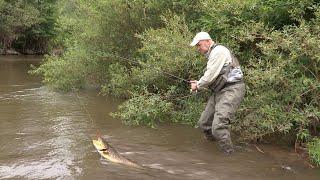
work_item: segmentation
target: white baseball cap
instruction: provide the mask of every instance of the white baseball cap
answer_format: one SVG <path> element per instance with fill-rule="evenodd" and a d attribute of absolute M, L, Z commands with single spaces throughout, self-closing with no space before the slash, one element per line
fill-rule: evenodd
<path fill-rule="evenodd" d="M 198 44 L 199 41 L 204 40 L 211 40 L 211 39 L 210 35 L 206 32 L 201 32 L 197 33 L 193 39 L 193 40 L 190 45 L 190 46 L 194 46 Z"/>

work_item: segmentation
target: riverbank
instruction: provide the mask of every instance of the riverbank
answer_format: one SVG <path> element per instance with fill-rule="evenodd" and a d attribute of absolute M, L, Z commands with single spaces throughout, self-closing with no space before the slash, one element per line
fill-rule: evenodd
<path fill-rule="evenodd" d="M 31 50 L 19 51 L 12 49 L 8 49 L 6 50 L 0 49 L 0 55 L 9 55 L 7 56 L 14 55 L 33 55 L 37 56 L 35 55 L 41 56 L 48 53 L 52 56 L 62 56 L 64 51 L 63 48 L 59 47 L 58 48 L 54 48 L 48 52 L 38 52 Z"/>
<path fill-rule="evenodd" d="M 9 55 L 7 56 L 14 55 L 43 55 L 43 53 L 35 52 L 31 50 L 27 50 L 23 52 L 19 52 L 13 49 L 3 50 L 0 49 L 0 55 Z"/>
<path fill-rule="evenodd" d="M 1 49 L 0 49 L 0 55 L 20 55 L 22 54 L 18 52 L 12 49 L 5 50 Z"/>

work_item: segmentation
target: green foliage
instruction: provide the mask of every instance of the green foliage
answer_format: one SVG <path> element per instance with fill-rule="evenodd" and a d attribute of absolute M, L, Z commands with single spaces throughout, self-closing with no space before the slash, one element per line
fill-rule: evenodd
<path fill-rule="evenodd" d="M 175 111 L 173 115 L 172 122 L 174 122 L 184 124 L 188 124 L 193 126 L 197 126 L 197 123 L 203 110 L 204 110 L 205 106 L 206 105 L 204 100 L 207 95 L 204 93 L 196 95 L 192 94 L 191 94 L 184 96 L 177 96 L 172 99 L 175 104 L 176 111 Z"/>
<path fill-rule="evenodd" d="M 102 87 L 101 92 L 104 94 L 112 94 L 115 96 L 120 97 L 124 97 L 122 98 L 129 97 L 131 94 L 132 96 L 131 91 L 135 88 L 133 83 L 131 81 L 131 77 L 128 73 L 128 69 L 124 66 L 117 63 L 110 65 L 108 70 L 109 72 L 113 72 L 115 73 L 110 73 L 108 77 L 110 78 L 110 79 L 107 84 L 102 85 Z"/>
<path fill-rule="evenodd" d="M 0 39 L 4 47 L 4 49 L 6 49 L 10 48 L 14 40 L 18 38 L 24 30 L 39 22 L 39 12 L 36 8 L 29 4 L 21 0 L 11 2 L 7 1 L 1 0 L 0 7 L 0 21 L 1 25 L 0 28 Z"/>
<path fill-rule="evenodd" d="M 311 161 L 317 165 L 318 166 L 320 166 L 320 139 L 318 138 L 314 138 L 313 140 L 308 143 L 309 154 Z"/>
<path fill-rule="evenodd" d="M 142 40 L 143 48 L 139 49 L 137 59 L 131 59 L 131 62 L 135 62 L 134 66 L 130 70 L 121 68 L 114 68 L 111 66 L 110 72 L 113 72 L 111 76 L 113 80 L 108 82 L 107 86 L 112 87 L 111 92 L 115 94 L 123 93 L 122 89 L 128 90 L 128 94 L 135 93 L 142 93 L 144 90 L 140 87 L 147 87 L 149 92 L 158 93 L 162 94 L 169 90 L 170 86 L 173 84 L 177 84 L 182 89 L 184 89 L 184 93 L 188 93 L 187 83 L 164 74 L 163 72 L 173 74 L 176 76 L 186 79 L 198 75 L 201 68 L 197 68 L 200 63 L 196 60 L 198 54 L 187 46 L 186 45 L 192 36 L 185 25 L 184 20 L 177 16 L 175 16 L 168 18 L 163 17 L 166 25 L 166 27 L 155 30 L 156 29 L 151 29 L 140 35 L 137 37 Z"/>
<path fill-rule="evenodd" d="M 47 0 L 36 2 L 19 0 L 13 1 L 1 0 L 0 7 L 0 21 L 1 25 L 0 30 L 0 40 L 4 50 L 14 48 L 25 54 L 26 50 L 31 50 L 37 53 L 45 53 L 47 49 L 49 41 L 55 36 L 55 30 L 56 12 L 54 4 L 55 4 L 57 0 Z"/>
<path fill-rule="evenodd" d="M 118 82 L 115 80 L 120 79 L 126 80 L 122 77 L 128 77 L 130 74 L 123 74 L 122 70 L 126 69 L 128 73 L 132 71 L 138 74 L 139 68 L 136 63 L 127 62 L 114 57 L 133 57 L 138 54 L 137 50 L 141 47 L 141 41 L 136 36 L 137 33 L 141 33 L 146 29 L 152 27 L 159 27 L 164 25 L 163 21 L 159 21 L 159 15 L 171 8 L 173 9 L 177 6 L 171 6 L 173 2 L 169 1 L 167 3 L 155 1 L 148 1 L 148 4 L 143 1 L 109 1 L 101 0 L 93 2 L 75 0 L 71 1 L 60 1 L 60 6 L 59 10 L 60 14 L 58 21 L 59 28 L 57 28 L 58 34 L 55 42 L 56 46 L 63 47 L 66 54 L 59 59 L 66 61 L 71 58 L 68 57 L 69 54 L 74 54 L 81 50 L 88 54 L 81 54 L 92 59 L 82 58 L 89 64 L 93 61 L 97 65 L 93 66 L 101 70 L 89 75 L 94 75 L 96 80 L 100 82 L 110 81 L 111 83 L 102 84 L 103 93 L 113 93 L 125 97 L 136 91 L 137 88 L 141 90 L 140 86 L 131 86 L 131 81 L 137 81 L 134 79 L 129 79 L 128 81 Z M 52 80 L 53 76 L 47 76 L 43 73 L 45 82 L 57 81 L 66 82 L 70 82 L 66 80 L 61 81 L 60 79 Z M 54 86 L 59 89 L 70 86 L 76 87 L 78 85 L 65 85 L 58 83 L 64 87 Z M 39 71 L 44 72 L 47 70 L 45 66 L 40 66 Z M 88 67 L 79 65 L 78 67 L 83 67 L 82 71 L 86 72 Z M 115 69 L 113 64 L 117 64 L 124 67 Z M 89 79 L 88 74 L 80 77 L 85 78 L 84 82 Z M 142 58 L 137 56 L 138 61 Z M 77 77 L 75 74 L 71 77 Z M 66 76 L 55 77 L 62 78 Z M 123 87 L 122 90 L 117 87 Z M 75 80 L 71 82 L 79 82 Z"/>
<path fill-rule="evenodd" d="M 156 123 L 167 121 L 171 119 L 172 113 L 174 111 L 173 104 L 167 101 L 162 99 L 160 95 L 150 93 L 146 92 L 142 97 L 140 94 L 134 96 L 129 100 L 119 106 L 119 112 L 111 114 L 115 117 L 119 117 L 123 120 L 125 124 L 130 125 L 147 125 L 154 128 L 158 124 Z"/>
<path fill-rule="evenodd" d="M 146 92 L 161 96 L 172 104 L 170 121 L 191 124 L 195 125 L 203 105 L 203 97 L 196 101 L 191 100 L 194 98 L 179 99 L 181 97 L 189 96 L 189 84 L 185 82 L 167 75 L 162 72 L 171 74 L 185 79 L 189 79 L 199 75 L 203 64 L 197 60 L 198 57 L 195 51 L 187 46 L 192 36 L 187 27 L 183 18 L 168 12 L 168 15 L 162 18 L 166 27 L 158 29 L 151 29 L 138 36 L 144 46 L 139 49 L 137 58 L 133 61 L 138 62 L 138 66 L 134 66 L 130 70 L 122 68 L 118 63 L 116 66 L 110 66 L 111 80 L 104 87 L 103 91 L 128 97 L 133 94 L 140 94 L 139 97 L 149 100 L 149 96 L 145 97 Z M 129 100 L 126 104 L 125 108 L 120 108 L 117 115 L 123 119 L 140 122 L 143 124 L 152 125 L 154 120 L 145 118 L 145 108 L 136 108 L 135 113 L 128 113 L 128 106 L 137 107 L 135 102 Z M 158 108 L 152 106 L 152 108 Z"/>
<path fill-rule="evenodd" d="M 246 68 L 247 75 L 246 78 L 247 85 L 253 89 L 249 89 L 249 95 L 245 102 L 246 109 L 243 111 L 246 115 L 245 121 L 250 121 L 245 124 L 251 124 L 255 122 L 259 119 L 258 124 L 251 128 L 243 128 L 249 131 L 260 132 L 261 135 L 277 132 L 286 133 L 293 129 L 302 129 L 308 126 L 309 122 L 309 115 L 319 117 L 313 109 L 319 109 L 319 91 L 320 87 L 319 76 L 319 54 L 315 44 L 319 43 L 319 32 L 312 30 L 319 24 L 307 23 L 303 23 L 299 27 L 291 26 L 284 27 L 283 31 L 273 31 L 269 36 L 269 40 L 258 45 L 262 53 L 259 59 L 260 63 L 252 66 L 255 68 Z M 253 134 L 249 132 L 245 134 Z"/>
<path fill-rule="evenodd" d="M 63 55 L 58 57 L 54 55 L 46 57 L 46 61 L 39 67 L 33 70 L 33 74 L 43 75 L 43 81 L 54 89 L 66 91 L 73 89 L 83 88 L 90 83 L 96 85 L 101 84 L 108 73 L 106 71 L 106 65 L 108 62 L 101 59 L 101 53 L 98 48 L 100 43 L 100 36 L 97 32 L 98 26 L 97 20 L 99 20 L 100 15 L 96 10 L 95 4 L 85 1 L 61 1 L 59 10 L 60 14 L 58 21 L 59 28 L 57 30 L 58 33 L 57 38 L 54 43 L 57 48 L 63 48 Z"/>
<path fill-rule="evenodd" d="M 57 16 L 58 18 L 57 12 L 57 8 L 56 4 L 58 0 L 41 0 L 43 1 L 33 2 L 31 0 L 30 4 L 37 9 L 39 13 L 38 17 L 40 22 L 34 24 L 25 31 L 22 36 L 21 36 L 16 40 L 14 45 L 15 49 L 19 50 L 24 53 L 26 50 L 31 50 L 39 54 L 43 54 L 48 52 L 48 50 L 51 40 L 57 35 L 56 26 Z"/>
<path fill-rule="evenodd" d="M 84 64 L 80 63 L 81 60 L 77 58 L 84 58 L 79 54 L 75 54 L 73 55 L 69 55 L 67 60 L 59 57 L 48 57 L 44 63 L 40 66 L 42 68 L 34 69 L 31 73 L 41 75 L 45 77 L 43 81 L 44 83 L 48 84 L 51 88 L 60 90 L 65 91 L 69 91 L 73 89 L 78 89 L 82 87 L 84 87 L 85 83 L 84 78 L 86 72 L 82 71 L 84 68 Z"/>

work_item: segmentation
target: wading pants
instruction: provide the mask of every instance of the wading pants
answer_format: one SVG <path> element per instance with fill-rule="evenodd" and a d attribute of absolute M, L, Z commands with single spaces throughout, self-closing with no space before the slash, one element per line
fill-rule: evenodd
<path fill-rule="evenodd" d="M 230 135 L 230 130 L 229 130 L 232 119 L 234 119 L 235 113 L 244 97 L 245 91 L 245 84 L 242 82 L 236 82 L 238 83 L 228 84 L 218 92 L 212 94 L 208 101 L 205 109 L 202 113 L 200 119 L 198 123 L 199 126 L 207 136 L 213 136 L 217 141 L 220 147 L 225 153 L 229 153 L 233 152 L 233 146 Z"/>

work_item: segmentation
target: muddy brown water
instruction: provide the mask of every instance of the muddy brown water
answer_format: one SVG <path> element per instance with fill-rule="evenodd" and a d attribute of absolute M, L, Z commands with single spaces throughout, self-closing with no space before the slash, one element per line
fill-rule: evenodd
<path fill-rule="evenodd" d="M 156 129 L 144 127 L 129 127 L 122 124 L 120 120 L 112 118 L 109 113 L 115 111 L 121 100 L 108 97 L 102 97 L 98 95 L 96 90 L 88 90 L 77 93 L 61 93 L 52 91 L 41 85 L 41 79 L 30 75 L 26 72 L 30 69 L 30 64 L 39 65 L 41 57 L 29 56 L 0 56 L 0 179 L 135 179 L 139 180 L 146 179 L 235 179 L 243 180 L 248 179 L 320 179 L 319 169 L 310 169 L 294 152 L 270 145 L 262 145 L 258 146 L 266 153 L 259 152 L 256 148 L 249 146 L 244 146 L 232 156 L 224 156 L 214 143 L 204 140 L 199 130 L 192 127 L 176 124 L 163 124 Z M 95 134 L 97 129 L 118 151 L 128 158 L 147 167 L 141 170 L 109 162 L 101 158 L 94 148 L 91 141 Z"/>

